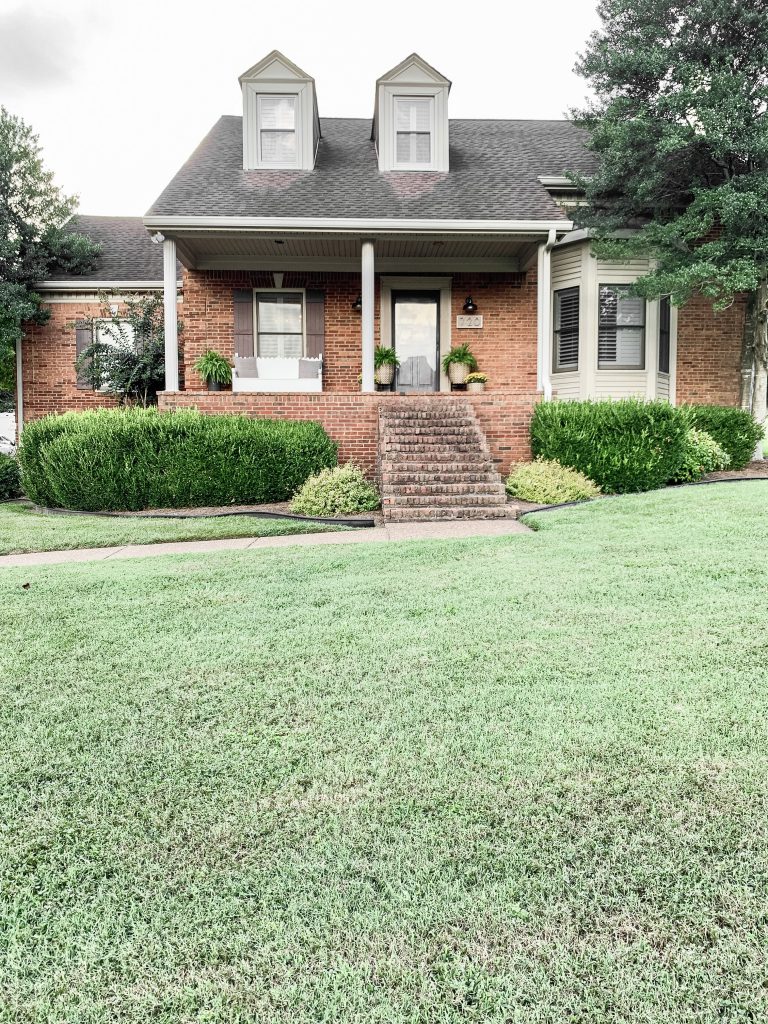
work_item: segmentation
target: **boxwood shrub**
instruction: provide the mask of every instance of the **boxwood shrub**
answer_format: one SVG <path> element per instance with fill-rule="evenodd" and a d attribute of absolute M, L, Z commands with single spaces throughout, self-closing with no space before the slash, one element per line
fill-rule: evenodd
<path fill-rule="evenodd" d="M 763 433 L 763 429 L 753 418 L 750 412 L 740 408 L 704 405 L 693 405 L 688 407 L 692 425 L 709 434 L 730 457 L 729 469 L 742 469 L 752 458 L 755 448 Z"/>
<path fill-rule="evenodd" d="M 533 455 L 577 469 L 608 493 L 643 491 L 660 487 L 674 478 L 683 461 L 689 422 L 689 413 L 662 401 L 645 402 L 639 399 L 596 401 L 547 401 L 536 406 L 531 425 L 531 443 Z"/>
<path fill-rule="evenodd" d="M 7 500 L 19 497 L 22 492 L 21 488 L 19 468 L 17 459 L 4 453 L 0 453 L 0 501 Z"/>
<path fill-rule="evenodd" d="M 600 488 L 583 474 L 574 469 L 566 467 L 555 461 L 538 458 L 532 462 L 513 466 L 506 483 L 507 493 L 523 500 L 545 505 L 587 500 L 599 496 Z"/>
<path fill-rule="evenodd" d="M 288 500 L 309 476 L 337 463 L 337 447 L 318 423 L 266 420 L 234 415 L 204 416 L 195 411 L 159 412 L 148 408 L 64 414 L 30 422 L 24 430 L 19 455 L 25 493 L 37 504 L 88 511 L 132 510 L 264 503 Z"/>
<path fill-rule="evenodd" d="M 308 479 L 302 486 L 292 500 L 291 509 L 294 513 L 313 516 L 353 515 L 373 511 L 380 507 L 380 499 L 377 491 L 365 478 L 361 469 L 350 463 L 346 465 L 324 470 Z"/>
<path fill-rule="evenodd" d="M 730 458 L 723 448 L 705 431 L 691 427 L 688 432 L 683 458 L 683 462 L 670 482 L 677 483 L 694 482 L 699 480 L 708 473 L 729 468 L 730 464 Z"/>

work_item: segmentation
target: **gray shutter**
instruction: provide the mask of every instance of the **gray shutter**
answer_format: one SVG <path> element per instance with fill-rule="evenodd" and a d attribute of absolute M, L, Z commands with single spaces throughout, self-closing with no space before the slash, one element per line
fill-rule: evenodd
<path fill-rule="evenodd" d="M 235 289 L 233 293 L 234 319 L 234 350 L 235 358 L 250 358 L 254 356 L 253 290 Z"/>
<path fill-rule="evenodd" d="M 91 326 L 87 323 L 82 321 L 76 323 L 75 328 L 76 350 L 76 360 L 90 347 L 93 341 L 93 335 Z M 80 390 L 88 390 L 93 389 L 91 385 L 81 372 L 76 377 L 76 387 Z"/>
<path fill-rule="evenodd" d="M 319 290 L 307 290 L 306 295 L 306 356 L 315 358 L 324 356 L 325 321 L 324 312 L 324 292 Z"/>

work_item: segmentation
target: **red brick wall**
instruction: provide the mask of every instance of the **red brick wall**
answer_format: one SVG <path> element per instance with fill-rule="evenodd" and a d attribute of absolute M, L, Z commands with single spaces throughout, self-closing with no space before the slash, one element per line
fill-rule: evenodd
<path fill-rule="evenodd" d="M 98 302 L 69 302 L 50 304 L 51 316 L 45 325 L 27 324 L 22 345 L 22 366 L 25 420 L 38 418 L 50 414 L 75 410 L 79 411 L 116 405 L 115 398 L 89 390 L 81 390 L 76 387 L 76 344 L 74 321 L 100 316 L 103 309 Z"/>
<path fill-rule="evenodd" d="M 375 473 L 378 432 L 378 408 L 381 403 L 402 401 L 401 396 L 383 393 L 371 394 L 337 392 L 317 394 L 248 394 L 186 392 L 160 394 L 160 408 L 165 410 L 187 408 L 195 408 L 204 413 L 236 413 L 259 417 L 318 421 L 340 446 L 340 461 L 354 460 L 371 476 Z M 487 436 L 492 456 L 500 472 L 507 473 L 511 462 L 530 458 L 529 425 L 533 407 L 540 397 L 534 392 L 496 390 L 478 395 L 467 395 Z M 443 396 L 435 394 L 433 401 L 440 402 Z"/>
<path fill-rule="evenodd" d="M 453 345 L 468 341 L 483 371 L 490 375 L 489 388 L 536 389 L 536 278 L 535 273 L 521 274 L 452 275 L 452 324 L 461 312 L 466 297 L 471 294 L 484 318 L 483 329 L 460 330 L 452 328 Z M 233 290 L 237 288 L 273 288 L 272 274 L 263 272 L 214 271 L 188 271 L 184 270 L 184 344 L 188 390 L 204 390 L 205 384 L 190 367 L 207 348 L 213 348 L 230 359 L 234 356 Z M 319 289 L 324 290 L 326 330 L 324 364 L 324 391 L 331 392 L 356 390 L 361 369 L 361 316 L 350 308 L 360 292 L 360 276 L 356 274 L 291 272 L 284 274 L 282 287 Z M 379 338 L 380 281 L 377 276 L 375 330 L 377 343 Z"/>
<path fill-rule="evenodd" d="M 715 313 L 707 300 L 698 296 L 680 309 L 678 315 L 676 399 L 678 403 L 692 403 L 738 405 L 740 401 L 741 353 L 746 300 L 741 298 L 723 312 Z"/>

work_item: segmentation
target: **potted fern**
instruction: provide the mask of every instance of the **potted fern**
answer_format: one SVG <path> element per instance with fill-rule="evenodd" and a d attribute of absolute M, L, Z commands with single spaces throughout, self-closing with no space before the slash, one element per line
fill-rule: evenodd
<path fill-rule="evenodd" d="M 465 379 L 467 391 L 473 393 L 479 393 L 484 391 L 488 379 L 487 375 L 481 372 L 470 372 Z"/>
<path fill-rule="evenodd" d="M 396 355 L 394 348 L 380 345 L 376 347 L 374 355 L 374 365 L 376 382 L 382 386 L 391 386 L 394 379 L 395 371 L 400 365 L 399 360 Z"/>
<path fill-rule="evenodd" d="M 220 391 L 229 386 L 232 379 L 232 369 L 226 358 L 213 350 L 209 349 L 198 358 L 194 364 L 194 368 L 197 372 L 206 382 L 209 391 Z"/>
<path fill-rule="evenodd" d="M 477 361 L 466 342 L 451 349 L 444 357 L 442 363 L 443 370 L 447 374 L 452 385 L 464 384 L 469 373 L 477 370 Z"/>

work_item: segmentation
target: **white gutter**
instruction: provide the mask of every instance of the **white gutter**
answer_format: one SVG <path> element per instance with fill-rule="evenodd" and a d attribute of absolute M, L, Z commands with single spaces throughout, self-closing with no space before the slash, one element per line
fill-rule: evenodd
<path fill-rule="evenodd" d="M 538 286 L 537 290 L 538 358 L 539 381 L 545 400 L 549 401 L 552 396 L 552 387 L 550 371 L 551 307 L 551 251 L 557 240 L 557 231 L 551 228 L 547 241 L 539 246 L 537 273 Z"/>
<path fill-rule="evenodd" d="M 96 281 L 83 279 L 75 281 L 69 279 L 65 281 L 47 281 L 36 283 L 35 288 L 41 291 L 86 292 L 92 292 L 96 290 L 161 290 L 163 286 L 163 280 L 143 281 Z M 179 287 L 182 281 L 178 281 Z"/>
<path fill-rule="evenodd" d="M 22 341 L 19 337 L 16 342 L 16 394 L 17 398 L 16 405 L 16 431 L 19 438 L 24 424 L 23 378 L 22 351 Z"/>
<path fill-rule="evenodd" d="M 570 220 L 536 221 L 401 219 L 333 218 L 304 218 L 200 216 L 146 216 L 142 222 L 148 230 L 231 231 L 318 231 L 338 233 L 367 233 L 374 232 L 393 233 L 414 232 L 418 233 L 541 234 L 552 231 L 568 232 L 574 227 Z"/>

